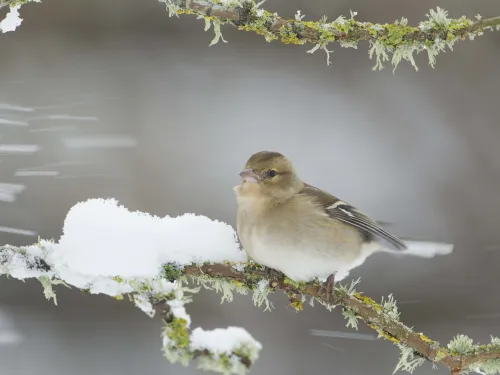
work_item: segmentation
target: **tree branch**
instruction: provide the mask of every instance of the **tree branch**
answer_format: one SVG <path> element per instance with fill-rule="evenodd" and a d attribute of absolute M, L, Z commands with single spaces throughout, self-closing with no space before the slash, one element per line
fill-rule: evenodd
<path fill-rule="evenodd" d="M 198 290 L 181 286 L 189 280 L 207 288 L 223 292 L 223 299 L 231 301 L 233 292 L 246 294 L 251 290 L 255 305 L 269 305 L 268 294 L 280 290 L 284 291 L 290 299 L 290 305 L 300 311 L 307 296 L 330 309 L 334 308 L 318 294 L 320 286 L 318 282 L 296 283 L 277 271 L 269 272 L 255 263 L 208 264 L 181 266 L 170 264 L 165 265 L 161 276 L 157 279 L 142 279 L 126 280 L 119 277 L 95 278 L 83 288 L 69 272 L 57 269 L 50 261 L 53 243 L 44 241 L 38 244 L 23 249 L 10 246 L 0 247 L 0 274 L 7 274 L 20 279 L 36 277 L 43 283 L 47 298 L 56 297 L 51 288 L 53 284 L 68 283 L 94 293 L 101 291 L 103 280 L 108 288 L 110 283 L 116 284 L 107 294 L 120 298 L 120 294 L 128 294 L 133 302 L 150 316 L 154 316 L 154 306 L 161 306 L 166 324 L 164 332 L 164 353 L 170 361 L 186 364 L 192 359 L 200 358 L 200 367 L 220 372 L 240 374 L 245 373 L 256 359 L 260 348 L 246 332 L 242 333 L 235 327 L 227 328 L 240 337 L 238 343 L 229 351 L 214 352 L 214 348 L 193 345 L 194 342 L 207 342 L 197 339 L 196 335 L 211 334 L 198 328 L 190 332 L 190 319 L 184 309 L 184 304 L 192 301 L 185 293 L 194 293 Z M 472 339 L 460 334 L 445 347 L 421 333 L 414 331 L 400 321 L 396 304 L 391 296 L 380 304 L 354 290 L 355 282 L 348 287 L 342 286 L 335 290 L 334 305 L 342 307 L 342 312 L 348 321 L 348 325 L 357 329 L 358 319 L 362 321 L 384 338 L 397 345 L 403 354 L 396 368 L 411 371 L 426 360 L 435 364 L 445 365 L 453 375 L 472 370 L 480 370 L 487 374 L 500 373 L 500 339 L 494 337 L 489 345 L 474 345 Z"/>
<path fill-rule="evenodd" d="M 205 20 L 205 31 L 213 25 L 215 36 L 210 45 L 216 44 L 220 40 L 224 41 L 221 32 L 221 25 L 228 24 L 245 31 L 254 32 L 265 37 L 266 41 L 278 40 L 286 44 L 310 44 L 314 46 L 307 53 L 313 53 L 319 49 L 323 50 L 327 56 L 327 65 L 331 64 L 328 44 L 337 43 L 346 48 L 357 48 L 359 42 L 366 41 L 370 42 L 369 57 L 377 59 L 373 69 L 381 70 L 386 62 L 390 61 L 395 70 L 402 59 L 410 62 L 413 67 L 418 70 L 413 53 L 427 52 L 430 66 L 434 67 L 437 55 L 448 48 L 452 50 L 453 45 L 459 40 L 472 39 L 483 34 L 484 30 L 500 30 L 500 16 L 483 20 L 478 14 L 474 21 L 464 16 L 454 19 L 448 18 L 448 12 L 438 7 L 427 14 L 427 20 L 421 22 L 416 26 L 409 26 L 407 19 L 403 17 L 391 24 L 384 24 L 358 21 L 354 19 L 357 13 L 351 11 L 350 19 L 341 15 L 329 23 L 325 17 L 318 21 L 303 21 L 304 16 L 298 11 L 294 19 L 286 19 L 260 7 L 265 1 L 257 3 L 253 0 L 159 0 L 165 3 L 170 16 L 184 14 L 193 14 Z M 0 9 L 7 6 L 19 6 L 34 0 L 0 0 Z"/>
<path fill-rule="evenodd" d="M 198 359 L 198 368 L 228 374 L 246 374 L 258 356 L 261 346 L 251 335 L 241 328 L 235 327 L 205 331 L 200 328 L 190 329 L 191 320 L 183 305 L 193 300 L 186 293 L 196 293 L 199 289 L 191 289 L 183 286 L 184 280 L 179 280 L 184 274 L 180 271 L 175 271 L 176 278 L 172 278 L 173 273 L 168 277 L 169 281 L 164 277 L 153 279 L 132 279 L 126 280 L 120 277 L 91 277 L 72 272 L 65 267 L 55 267 L 50 260 L 55 244 L 46 240 L 39 243 L 28 247 L 19 248 L 7 245 L 0 247 L 0 275 L 4 274 L 22 280 L 29 278 L 37 278 L 42 284 L 46 298 L 57 302 L 52 286 L 62 284 L 69 287 L 69 284 L 89 293 L 104 293 L 121 300 L 124 294 L 128 294 L 130 299 L 134 304 L 151 317 L 155 316 L 155 309 L 160 308 L 165 325 L 163 332 L 163 351 L 166 358 L 173 363 L 179 362 L 186 366 L 192 359 Z M 222 346 L 218 346 L 217 340 L 222 341 Z"/>
<path fill-rule="evenodd" d="M 418 70 L 412 54 L 427 51 L 430 65 L 434 66 L 435 56 L 447 47 L 451 49 L 455 42 L 466 37 L 472 39 L 476 36 L 482 35 L 484 30 L 500 29 L 500 17 L 483 20 L 478 16 L 475 21 L 463 16 L 457 19 L 448 19 L 448 12 L 438 7 L 436 11 L 431 10 L 427 16 L 428 20 L 420 22 L 418 26 L 408 26 L 406 17 L 391 24 L 376 24 L 354 20 L 355 13 L 351 11 L 351 19 L 340 15 L 334 22 L 328 22 L 326 17 L 318 21 L 303 21 L 304 16 L 298 11 L 294 19 L 286 19 L 259 7 L 263 2 L 257 3 L 252 0 L 237 1 L 225 0 L 164 0 L 170 15 L 193 14 L 205 19 L 208 28 L 212 20 L 216 36 L 211 44 L 217 43 L 221 38 L 220 31 L 220 24 L 229 24 L 241 30 L 254 32 L 265 37 L 267 41 L 278 40 L 286 44 L 304 44 L 309 43 L 315 46 L 307 52 L 312 53 L 318 49 L 323 49 L 329 57 L 328 44 L 338 43 L 343 47 L 357 48 L 359 41 L 370 41 L 370 57 L 376 55 L 377 63 L 373 69 L 382 69 L 384 62 L 389 60 L 389 52 L 393 55 L 391 62 L 396 68 L 401 60 L 407 60 Z"/>
<path fill-rule="evenodd" d="M 345 287 L 335 289 L 335 305 L 341 306 L 344 310 L 344 315 L 353 319 L 360 319 L 370 327 L 379 333 L 379 337 L 382 337 L 398 345 L 411 349 L 413 356 L 421 357 L 430 362 L 444 365 L 453 373 L 459 374 L 463 371 L 485 363 L 490 360 L 500 360 L 500 340 L 494 341 L 490 345 L 472 346 L 472 340 L 467 348 L 455 348 L 455 344 L 451 343 L 449 349 L 440 346 L 439 343 L 411 329 L 399 321 L 399 313 L 394 302 L 390 299 L 384 304 L 378 304 L 371 299 Z M 284 290 L 291 298 L 291 305 L 301 310 L 301 307 L 297 303 L 299 294 L 311 296 L 327 304 L 318 294 L 320 285 L 316 283 L 295 283 L 287 278 L 283 274 L 276 272 L 274 277 L 271 277 L 257 265 L 249 265 L 242 271 L 236 271 L 231 265 L 215 264 L 216 265 L 190 266 L 184 268 L 184 275 L 199 277 L 221 278 L 244 285 L 252 291 L 260 287 L 254 280 L 267 280 L 272 290 Z M 459 337 L 458 341 L 463 341 L 463 338 Z"/>

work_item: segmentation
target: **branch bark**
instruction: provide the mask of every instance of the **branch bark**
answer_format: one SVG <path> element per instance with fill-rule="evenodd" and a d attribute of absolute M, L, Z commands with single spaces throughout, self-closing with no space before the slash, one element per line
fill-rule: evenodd
<path fill-rule="evenodd" d="M 500 16 L 482 20 L 478 15 L 474 21 L 464 16 L 454 19 L 448 18 L 448 12 L 438 7 L 436 10 L 430 10 L 426 21 L 422 21 L 416 26 L 408 26 L 406 17 L 389 24 L 381 24 L 354 20 L 355 13 L 351 12 L 351 18 L 340 16 L 332 22 L 327 22 L 326 16 L 318 21 L 305 21 L 299 10 L 293 19 L 285 19 L 260 7 L 264 1 L 257 3 L 253 0 L 160 0 L 165 3 L 170 15 L 192 14 L 204 19 L 206 24 L 205 31 L 213 24 L 215 36 L 210 45 L 214 44 L 223 39 L 220 28 L 224 24 L 229 24 L 241 30 L 254 32 L 265 37 L 266 41 L 279 40 L 283 43 L 302 45 L 308 43 L 315 45 L 307 52 L 312 53 L 319 49 L 327 53 L 327 64 L 330 64 L 330 52 L 327 48 L 328 44 L 337 43 L 346 48 L 356 48 L 360 41 L 370 41 L 369 57 L 376 56 L 376 63 L 373 69 L 382 69 L 385 62 L 390 61 L 395 70 L 401 60 L 408 60 L 416 70 L 418 70 L 413 54 L 425 51 L 428 56 L 430 65 L 434 67 L 436 56 L 447 48 L 451 49 L 457 41 L 482 35 L 485 30 L 500 30 Z M 21 5 L 33 0 L 0 0 L 0 9 L 7 6 Z"/>
<path fill-rule="evenodd" d="M 355 13 L 351 12 L 351 19 L 341 16 L 332 22 L 327 22 L 326 17 L 318 21 L 305 21 L 299 11 L 293 19 L 287 19 L 263 9 L 253 0 L 236 1 L 206 0 L 164 0 L 170 14 L 194 14 L 208 22 L 213 21 L 216 35 L 211 44 L 216 43 L 220 38 L 220 24 L 229 24 L 241 30 L 254 32 L 264 36 L 268 42 L 276 39 L 286 44 L 304 44 L 308 43 L 316 45 L 308 52 L 312 53 L 318 49 L 323 49 L 327 54 L 327 63 L 330 63 L 327 44 L 338 43 L 343 47 L 357 48 L 359 41 L 367 41 L 371 42 L 370 59 L 375 54 L 378 61 L 373 70 L 382 69 L 384 61 L 389 61 L 389 54 L 393 54 L 391 62 L 395 69 L 401 60 L 407 60 L 418 70 L 413 57 L 413 53 L 428 52 L 430 66 L 434 66 L 435 56 L 447 47 L 451 48 L 456 41 L 481 35 L 485 29 L 500 30 L 500 17 L 473 20 L 463 16 L 457 19 L 448 19 L 448 12 L 438 7 L 436 11 L 431 10 L 427 16 L 428 20 L 420 22 L 417 26 L 408 26 L 406 17 L 391 24 L 381 24 L 354 20 Z"/>
<path fill-rule="evenodd" d="M 334 27 L 329 30 L 334 38 L 329 42 L 341 42 L 383 39 L 397 33 L 395 29 L 403 34 L 402 41 L 434 41 L 438 38 L 446 41 L 450 35 L 463 37 L 471 33 L 481 31 L 485 28 L 500 25 L 500 16 L 483 20 L 464 22 L 465 18 L 451 20 L 452 28 L 443 27 L 424 31 L 414 27 L 410 27 L 404 24 L 388 24 L 380 25 L 382 29 L 378 31 L 370 29 L 375 25 L 369 22 L 360 22 L 352 20 L 347 20 L 347 30 L 340 30 Z M 177 14 L 194 14 L 219 20 L 224 23 L 230 24 L 241 30 L 253 29 L 255 23 L 259 18 L 258 14 L 254 13 L 256 5 L 254 1 L 245 1 L 238 5 L 230 5 L 211 0 L 166 0 L 166 4 L 170 3 L 178 7 Z M 285 43 L 302 44 L 306 42 L 314 44 L 321 43 L 325 37 L 321 35 L 322 27 L 320 22 L 303 21 L 299 19 L 285 19 L 276 14 L 264 10 L 261 14 L 269 16 L 265 23 L 262 27 L 269 33 L 281 39 Z M 282 35 L 282 27 L 293 30 L 296 35 L 296 39 L 288 39 Z M 259 30 L 251 30 L 259 33 Z"/>
<path fill-rule="evenodd" d="M 384 338 L 394 343 L 406 346 L 414 350 L 415 355 L 424 358 L 430 362 L 445 365 L 452 374 L 460 374 L 463 370 L 467 370 L 469 366 L 492 359 L 500 359 L 500 350 L 492 351 L 492 347 L 486 345 L 473 351 L 470 355 L 455 355 L 435 341 L 422 334 L 411 329 L 390 315 L 382 305 L 378 304 L 371 299 L 358 293 L 349 294 L 344 288 L 336 288 L 334 304 L 352 312 L 368 326 L 376 331 Z M 204 265 L 200 266 L 196 265 L 185 267 L 183 273 L 188 276 L 218 278 L 240 283 L 252 290 L 259 287 L 254 280 L 268 280 L 270 287 L 274 290 L 281 290 L 287 293 L 293 299 L 297 300 L 297 294 L 307 295 L 322 300 L 322 297 L 318 295 L 320 285 L 316 283 L 295 283 L 279 272 L 274 272 L 274 276 L 270 276 L 267 272 L 255 265 L 248 266 L 242 271 L 237 271 L 231 265 L 221 264 Z"/>
<path fill-rule="evenodd" d="M 400 321 L 395 302 L 391 298 L 380 304 L 348 287 L 342 286 L 335 289 L 334 305 L 342 307 L 344 316 L 348 318 L 351 325 L 355 326 L 358 318 L 384 338 L 397 345 L 408 354 L 409 347 L 412 358 L 422 358 L 430 362 L 446 366 L 453 375 L 473 369 L 482 369 L 490 365 L 488 374 L 499 373 L 499 362 L 492 365 L 492 361 L 500 361 L 500 339 L 492 339 L 492 343 L 487 345 L 473 345 L 472 340 L 465 336 L 458 336 L 446 348 L 423 334 L 411 329 Z M 226 290 L 245 291 L 251 290 L 255 293 L 272 292 L 280 290 L 286 293 L 290 299 L 290 304 L 298 310 L 302 309 L 303 296 L 309 296 L 329 308 L 328 302 L 319 293 L 320 284 L 316 282 L 304 283 L 296 283 L 277 271 L 270 272 L 259 265 L 254 263 L 235 264 L 229 263 L 192 265 L 182 267 L 171 264 L 164 265 L 160 281 L 179 281 L 180 285 L 191 278 L 199 283 L 215 285 L 225 285 Z M 136 304 L 159 304 L 163 306 L 164 319 L 167 324 L 164 334 L 168 339 L 167 357 L 173 362 L 180 361 L 184 363 L 188 360 L 200 356 L 204 359 L 208 370 L 223 363 L 234 363 L 204 350 L 193 350 L 190 346 L 189 318 L 186 314 L 183 305 L 186 301 L 181 298 L 171 305 L 174 294 L 168 283 L 157 290 L 158 281 L 144 280 L 122 280 L 118 277 L 107 278 L 106 283 L 113 282 L 121 283 L 128 288 L 125 293 L 130 293 Z M 0 247 L 0 274 L 9 274 L 16 278 L 37 277 L 45 287 L 50 289 L 46 297 L 55 297 L 50 285 L 72 281 L 64 278 L 59 279 L 59 270 L 50 263 L 48 257 L 54 244 L 46 241 L 26 248 L 7 246 Z M 232 355 L 240 362 L 244 369 L 248 369 L 256 358 L 255 352 L 237 348 Z M 177 312 L 173 314 L 174 305 Z"/>

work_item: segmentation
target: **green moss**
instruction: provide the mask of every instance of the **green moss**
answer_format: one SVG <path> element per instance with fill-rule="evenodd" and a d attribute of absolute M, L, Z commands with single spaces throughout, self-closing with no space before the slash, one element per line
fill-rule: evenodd
<path fill-rule="evenodd" d="M 440 361 L 446 357 L 448 356 L 448 352 L 445 350 L 441 348 L 439 348 L 436 353 L 435 360 L 436 362 Z"/>
<path fill-rule="evenodd" d="M 244 283 L 240 282 L 242 281 L 236 280 L 231 280 L 231 283 L 239 287 L 243 287 L 245 286 Z"/>
<path fill-rule="evenodd" d="M 11 0 L 10 7 L 12 7 L 19 6 L 25 4 L 31 0 L 13 0 L 12 2 Z"/>
<path fill-rule="evenodd" d="M 284 278 L 284 282 L 285 284 L 293 286 L 298 288 L 301 285 L 297 282 L 296 282 L 293 280 L 285 276 Z"/>
<path fill-rule="evenodd" d="M 334 31 L 322 25 L 318 22 L 308 21 L 301 21 L 305 28 L 306 27 L 316 31 L 318 34 L 321 43 L 326 44 L 334 42 L 336 39 Z"/>
<path fill-rule="evenodd" d="M 334 25 L 336 29 L 346 34 L 353 30 L 357 27 L 358 23 L 357 21 L 351 18 L 351 19 L 346 20 L 343 22 L 335 22 Z"/>
<path fill-rule="evenodd" d="M 290 306 L 294 308 L 297 311 L 302 311 L 303 309 L 303 305 L 302 301 L 298 299 L 298 297 L 295 293 L 291 292 L 290 292 L 288 293 L 287 293 L 290 303 L 289 301 Z"/>
<path fill-rule="evenodd" d="M 112 277 L 112 281 L 113 280 L 119 283 L 123 283 L 124 281 L 124 279 L 123 278 L 119 276 L 114 276 L 116 277 Z"/>
<path fill-rule="evenodd" d="M 230 358 L 228 355 L 224 354 L 220 354 L 218 360 L 220 366 L 225 369 L 229 369 L 232 367 L 232 363 Z"/>
<path fill-rule="evenodd" d="M 302 311 L 303 309 L 303 303 L 301 301 L 297 300 L 294 300 L 290 302 L 290 306 L 291 306 L 297 311 Z"/>
<path fill-rule="evenodd" d="M 185 14 L 199 14 L 195 12 L 190 9 L 186 8 L 187 9 L 178 9 L 177 12 L 178 15 Z"/>
<path fill-rule="evenodd" d="M 471 22 L 468 18 L 463 17 L 459 19 L 454 19 L 450 20 L 450 25 L 449 23 L 448 29 L 452 31 L 465 31 L 471 26 Z"/>
<path fill-rule="evenodd" d="M 178 266 L 172 263 L 168 263 L 163 266 L 163 274 L 164 278 L 171 282 L 172 282 L 179 279 L 183 274 L 183 270 Z"/>
<path fill-rule="evenodd" d="M 184 348 L 188 347 L 189 343 L 189 333 L 187 327 L 187 321 L 182 318 L 178 318 L 174 317 L 172 322 L 167 324 L 169 329 L 167 331 L 167 335 L 169 339 L 175 342 L 177 347 Z"/>
<path fill-rule="evenodd" d="M 370 35 L 374 37 L 377 37 L 378 33 L 376 29 L 372 26 L 375 26 L 371 23 L 367 23 L 366 27 Z"/>
<path fill-rule="evenodd" d="M 270 42 L 279 38 L 270 30 L 270 28 L 274 15 L 270 12 L 260 9 L 259 15 L 256 10 L 252 8 L 251 15 L 247 23 L 237 26 L 239 30 L 248 31 L 252 31 L 256 33 L 265 37 L 266 41 Z"/>
<path fill-rule="evenodd" d="M 250 290 L 255 290 L 255 288 L 257 288 L 259 282 L 262 278 L 263 277 L 257 275 L 254 273 L 245 273 L 245 278 L 243 284 L 239 281 L 235 280 L 231 280 L 232 283 L 237 286 L 240 286 L 248 288 Z"/>
<path fill-rule="evenodd" d="M 297 44 L 301 45 L 306 43 L 306 40 L 302 39 L 299 38 L 298 35 L 294 29 L 291 25 L 287 23 L 287 24 L 281 26 L 280 29 L 281 42 L 285 44 Z"/>
<path fill-rule="evenodd" d="M 400 344 L 402 342 L 401 341 L 389 333 L 385 331 L 381 328 L 376 325 L 377 324 L 371 323 L 368 326 L 378 332 L 380 336 L 387 340 L 392 342 L 396 344 Z"/>
<path fill-rule="evenodd" d="M 386 31 L 385 35 L 380 36 L 379 40 L 387 47 L 396 48 L 400 46 L 405 43 L 404 40 L 405 36 L 412 34 L 420 30 L 416 27 L 412 27 L 404 25 L 396 24 L 385 24 L 382 28 Z"/>
<path fill-rule="evenodd" d="M 421 340 L 425 342 L 430 344 L 434 344 L 435 342 L 428 337 L 423 334 L 420 334 L 419 336 Z"/>
<path fill-rule="evenodd" d="M 374 300 L 366 296 L 364 296 L 359 293 L 355 293 L 354 296 L 356 298 L 366 304 L 371 306 L 378 312 L 379 312 L 383 311 L 383 307 L 375 302 Z"/>

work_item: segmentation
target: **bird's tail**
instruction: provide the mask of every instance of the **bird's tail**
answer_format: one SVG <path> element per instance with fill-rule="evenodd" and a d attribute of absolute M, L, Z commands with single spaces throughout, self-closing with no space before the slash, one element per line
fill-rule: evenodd
<path fill-rule="evenodd" d="M 454 246 L 450 244 L 434 242 L 422 241 L 404 240 L 404 241 L 408 248 L 402 251 L 398 251 L 390 249 L 383 249 L 383 251 L 395 254 L 406 255 L 411 255 L 426 258 L 432 258 L 438 255 L 447 255 L 452 253 Z"/>

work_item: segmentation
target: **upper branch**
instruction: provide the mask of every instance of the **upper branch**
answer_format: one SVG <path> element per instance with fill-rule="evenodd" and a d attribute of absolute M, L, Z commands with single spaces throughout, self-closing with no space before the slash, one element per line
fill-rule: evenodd
<path fill-rule="evenodd" d="M 209 22 L 213 21 L 216 26 L 216 37 L 212 43 L 216 43 L 220 38 L 220 24 L 231 24 L 240 30 L 251 31 L 264 36 L 267 41 L 278 40 L 286 44 L 315 44 L 314 48 L 308 52 L 312 53 L 321 47 L 328 55 L 327 44 L 338 43 L 342 46 L 356 48 L 359 41 L 369 41 L 372 45 L 370 55 L 376 54 L 377 62 L 375 68 L 382 69 L 382 63 L 389 60 L 388 52 L 393 54 L 391 62 L 395 67 L 403 59 L 411 62 L 414 67 L 413 52 L 427 51 L 430 65 L 434 65 L 436 55 L 447 47 L 452 47 L 455 42 L 466 37 L 473 38 L 487 29 L 499 29 L 500 17 L 483 20 L 478 17 L 474 21 L 463 16 L 457 19 L 448 19 L 448 12 L 438 7 L 436 11 L 431 10 L 427 16 L 428 20 L 420 22 L 418 26 L 408 26 L 406 17 L 391 24 L 383 24 L 367 22 L 360 22 L 354 19 L 355 13 L 351 12 L 351 18 L 340 16 L 332 22 L 327 22 L 326 16 L 319 21 L 303 21 L 304 16 L 297 12 L 294 19 L 286 19 L 259 7 L 263 2 L 257 4 L 252 0 L 237 1 L 227 0 L 164 0 L 171 14 L 195 14 Z"/>

